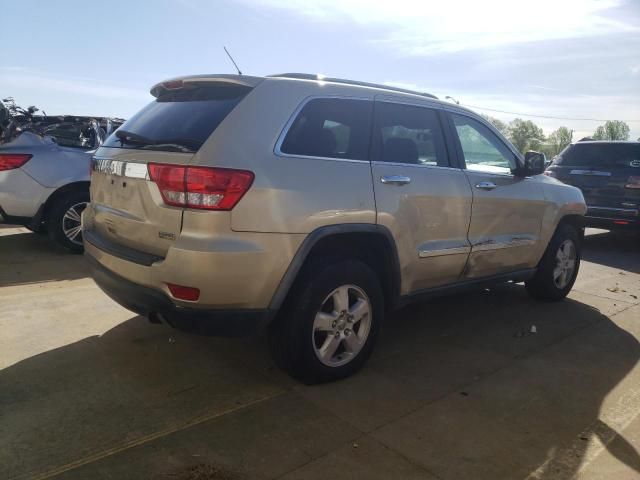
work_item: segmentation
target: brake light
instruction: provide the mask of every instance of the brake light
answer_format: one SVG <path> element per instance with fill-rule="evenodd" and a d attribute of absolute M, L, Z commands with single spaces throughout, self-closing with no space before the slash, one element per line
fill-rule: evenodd
<path fill-rule="evenodd" d="M 182 166 L 156 164 L 150 163 L 148 166 L 150 178 L 157 184 L 164 201 L 167 205 L 178 206 L 186 206 L 186 187 L 185 183 L 186 171 L 186 167 Z"/>
<path fill-rule="evenodd" d="M 254 179 L 254 174 L 250 171 L 210 167 L 185 166 L 150 163 L 148 166 L 150 179 L 157 184 L 164 201 L 168 205 L 198 209 L 227 211 L 233 209 L 250 187 Z"/>
<path fill-rule="evenodd" d="M 183 87 L 183 81 L 181 80 L 170 80 L 172 81 L 167 81 L 161 84 L 166 89 L 179 89 Z"/>
<path fill-rule="evenodd" d="M 32 155 L 28 154 L 0 154 L 0 171 L 10 170 L 19 168 L 25 164 L 28 160 L 32 158 Z"/>
<path fill-rule="evenodd" d="M 627 185 L 626 183 L 625 188 L 634 189 L 640 189 L 640 176 L 630 176 L 627 180 Z"/>
<path fill-rule="evenodd" d="M 199 288 L 189 287 L 173 284 L 167 284 L 172 296 L 178 299 L 189 301 L 197 301 L 199 298 L 200 292 Z"/>

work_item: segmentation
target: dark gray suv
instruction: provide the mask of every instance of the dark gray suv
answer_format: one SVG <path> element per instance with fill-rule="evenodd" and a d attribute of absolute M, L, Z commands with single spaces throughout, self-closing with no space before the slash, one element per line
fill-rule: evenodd
<path fill-rule="evenodd" d="M 582 141 L 570 145 L 557 156 L 544 174 L 581 189 L 588 207 L 586 222 L 587 226 L 608 229 L 640 229 L 640 142 L 604 141 Z"/>

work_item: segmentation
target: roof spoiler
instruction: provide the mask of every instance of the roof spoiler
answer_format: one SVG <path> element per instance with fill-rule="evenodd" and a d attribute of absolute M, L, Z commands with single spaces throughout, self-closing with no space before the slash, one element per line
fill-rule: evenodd
<path fill-rule="evenodd" d="M 150 91 L 151 95 L 158 97 L 163 91 L 181 88 L 185 85 L 192 84 L 200 84 L 207 83 L 233 85 L 243 86 L 252 88 L 258 85 L 264 78 L 244 75 L 237 75 L 213 74 L 211 75 L 198 75 L 183 77 L 178 77 L 161 82 L 153 86 Z"/>

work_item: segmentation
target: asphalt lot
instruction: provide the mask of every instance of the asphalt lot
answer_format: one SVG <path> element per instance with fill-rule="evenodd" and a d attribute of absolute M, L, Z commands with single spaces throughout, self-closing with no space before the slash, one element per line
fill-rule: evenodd
<path fill-rule="evenodd" d="M 311 387 L 298 385 L 272 366 L 264 338 L 236 339 L 194 337 L 151 323 L 113 304 L 87 277 L 82 257 L 65 254 L 45 238 L 24 229 L 0 225 L 0 479 L 298 479 L 566 479 L 640 479 L 640 240 L 599 231 L 589 231 L 579 278 L 568 300 L 552 305 L 530 300 L 521 285 L 507 285 L 487 291 L 436 300 L 405 309 L 389 319 L 370 363 L 357 377 L 333 384 Z"/>

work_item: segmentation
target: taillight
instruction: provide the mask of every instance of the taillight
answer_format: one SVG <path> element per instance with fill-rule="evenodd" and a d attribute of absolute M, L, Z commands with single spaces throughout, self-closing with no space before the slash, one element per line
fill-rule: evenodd
<path fill-rule="evenodd" d="M 0 171 L 10 170 L 14 169 L 19 168 L 25 164 L 28 160 L 32 158 L 32 155 L 28 154 L 0 154 Z"/>
<path fill-rule="evenodd" d="M 165 203 L 169 205 L 189 208 L 211 210 L 231 210 L 248 190 L 254 179 L 254 174 L 250 171 L 210 167 L 186 166 L 150 163 L 148 167 L 151 180 L 157 184 Z"/>
<path fill-rule="evenodd" d="M 627 180 L 627 185 L 626 183 L 625 188 L 634 189 L 640 189 L 640 176 L 630 176 Z"/>
<path fill-rule="evenodd" d="M 186 206 L 186 187 L 185 183 L 186 171 L 186 167 L 173 165 L 161 164 L 156 164 L 150 163 L 148 166 L 150 178 L 157 184 L 165 203 L 169 205 L 178 206 Z"/>

